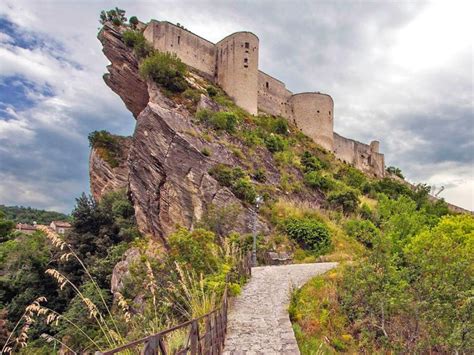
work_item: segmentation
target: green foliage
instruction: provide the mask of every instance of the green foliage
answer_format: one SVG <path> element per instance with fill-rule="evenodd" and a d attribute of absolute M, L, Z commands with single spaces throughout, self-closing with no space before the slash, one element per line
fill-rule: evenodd
<path fill-rule="evenodd" d="M 0 214 L 4 213 L 3 214 L 3 220 L 11 220 L 17 223 L 24 223 L 33 224 L 33 222 L 37 222 L 39 224 L 45 224 L 49 225 L 53 220 L 60 221 L 65 221 L 69 220 L 69 216 L 59 212 L 42 210 L 29 207 L 15 206 L 10 206 L 0 205 Z"/>
<path fill-rule="evenodd" d="M 402 173 L 401 169 L 393 166 L 390 166 L 386 168 L 386 171 L 390 174 L 396 175 L 402 179 L 404 179 L 404 177 Z"/>
<path fill-rule="evenodd" d="M 136 27 L 139 23 L 139 21 L 137 17 L 136 16 L 132 16 L 129 18 L 129 22 L 132 28 L 136 28 Z"/>
<path fill-rule="evenodd" d="M 350 220 L 346 222 L 344 227 L 347 234 L 365 245 L 366 247 L 371 248 L 374 244 L 380 237 L 380 232 L 378 228 L 370 221 L 366 220 Z"/>
<path fill-rule="evenodd" d="M 111 22 L 115 25 L 118 26 L 122 25 L 126 23 L 127 19 L 125 16 L 125 10 L 119 9 L 118 7 L 114 7 L 116 8 L 107 11 L 103 10 L 101 11 L 99 21 L 101 24 L 105 24 L 107 22 Z"/>
<path fill-rule="evenodd" d="M 326 168 L 326 167 L 322 161 L 308 151 L 306 151 L 302 154 L 301 159 L 301 164 L 303 165 L 304 169 L 305 172 L 309 172 L 321 170 L 322 168 Z"/>
<path fill-rule="evenodd" d="M 442 346 L 446 352 L 462 352 L 474 348 L 474 306 L 473 302 L 474 278 L 474 218 L 467 215 L 443 217 L 434 229 L 422 231 L 410 241 L 404 250 L 410 273 L 410 278 L 419 306 L 418 311 L 423 322 L 427 326 L 430 346 Z"/>
<path fill-rule="evenodd" d="M 397 199 L 401 195 L 409 196 L 413 195 L 411 189 L 406 185 L 402 183 L 386 177 L 380 180 L 379 180 L 372 184 L 372 186 L 376 192 L 383 193 L 389 197 L 393 199 Z"/>
<path fill-rule="evenodd" d="M 192 230 L 191 232 L 184 228 L 180 228 L 178 231 L 170 235 L 168 239 L 168 243 L 170 248 L 170 257 L 181 264 L 190 266 L 198 273 L 209 273 L 215 271 L 218 266 L 217 247 L 215 243 L 215 237 L 214 233 L 201 229 Z"/>
<path fill-rule="evenodd" d="M 235 226 L 238 217 L 240 213 L 240 207 L 236 204 L 230 204 L 223 206 L 218 207 L 213 204 L 211 204 L 206 211 L 203 216 L 199 223 L 199 227 L 206 229 L 215 233 L 218 237 L 223 237 L 231 233 Z"/>
<path fill-rule="evenodd" d="M 94 131 L 90 133 L 88 137 L 89 141 L 91 147 L 97 149 L 99 156 L 103 159 L 113 168 L 119 166 L 122 154 L 122 150 L 120 140 L 115 136 L 104 130 L 99 131 Z"/>
<path fill-rule="evenodd" d="M 146 57 L 153 53 L 153 49 L 151 45 L 147 42 L 142 32 L 133 30 L 127 30 L 122 33 L 122 37 L 125 44 L 129 47 L 133 48 L 133 50 L 138 59 L 141 59 Z"/>
<path fill-rule="evenodd" d="M 0 209 L 0 242 L 3 242 L 9 239 L 10 234 L 11 234 L 15 227 L 15 222 L 11 220 L 5 219 L 4 218 L 4 214 L 2 214 Z"/>
<path fill-rule="evenodd" d="M 214 86 L 210 85 L 206 87 L 206 90 L 209 96 L 211 97 L 215 97 L 218 93 L 218 91 Z"/>
<path fill-rule="evenodd" d="M 265 144 L 268 150 L 273 153 L 278 152 L 285 150 L 288 144 L 287 140 L 286 140 L 282 137 L 279 135 L 275 134 L 271 134 L 264 138 L 264 140 Z"/>
<path fill-rule="evenodd" d="M 256 116 L 255 121 L 256 125 L 268 134 L 288 135 L 289 131 L 288 122 L 285 118 L 281 117 L 276 117 L 265 115 L 261 115 L 257 117 Z"/>
<path fill-rule="evenodd" d="M 267 179 L 265 171 L 263 168 L 259 168 L 255 170 L 253 174 L 253 178 L 257 181 L 262 183 L 266 182 Z"/>
<path fill-rule="evenodd" d="M 237 180 L 246 176 L 246 173 L 239 167 L 232 168 L 226 165 L 222 164 L 217 164 L 209 171 L 210 175 L 214 177 L 218 182 L 224 186 L 231 187 Z"/>
<path fill-rule="evenodd" d="M 188 88 L 183 92 L 183 96 L 193 102 L 193 104 L 197 104 L 200 101 L 201 93 L 200 91 L 192 88 Z"/>
<path fill-rule="evenodd" d="M 306 185 L 312 188 L 317 189 L 324 191 L 330 190 L 334 185 L 332 179 L 328 177 L 321 174 L 320 172 L 316 171 L 310 171 L 304 174 L 304 181 Z"/>
<path fill-rule="evenodd" d="M 345 166 L 340 168 L 335 177 L 336 178 L 343 181 L 348 185 L 354 188 L 362 189 L 368 181 L 366 176 L 361 171 L 350 166 Z"/>
<path fill-rule="evenodd" d="M 233 184 L 232 189 L 233 193 L 239 198 L 251 204 L 253 204 L 255 201 L 257 194 L 254 186 L 248 177 L 244 177 L 246 178 L 241 178 L 239 179 Z"/>
<path fill-rule="evenodd" d="M 230 133 L 235 132 L 237 124 L 240 122 L 236 114 L 232 112 L 215 112 L 205 109 L 201 109 L 196 114 L 196 118 L 201 122 L 208 125 L 213 128 L 217 130 L 224 130 Z"/>
<path fill-rule="evenodd" d="M 213 177 L 223 185 L 229 187 L 236 196 L 241 199 L 249 203 L 254 203 L 256 196 L 256 191 L 254 186 L 250 180 L 248 174 L 239 167 L 233 168 L 227 166 L 223 164 L 218 164 L 212 168 L 209 172 Z"/>
<path fill-rule="evenodd" d="M 291 218 L 284 221 L 284 228 L 289 237 L 299 244 L 303 248 L 308 249 L 318 254 L 321 254 L 327 251 L 331 245 L 331 240 L 329 231 L 326 225 L 314 219 L 306 218 L 301 219 Z"/>
<path fill-rule="evenodd" d="M 142 61 L 139 69 L 141 74 L 144 78 L 152 80 L 159 85 L 172 92 L 183 92 L 188 86 L 185 77 L 187 70 L 186 65 L 174 54 L 167 52 L 164 53 L 160 52 L 155 52 Z"/>
<path fill-rule="evenodd" d="M 341 209 L 344 214 L 348 214 L 356 211 L 360 201 L 359 200 L 357 191 L 353 189 L 348 188 L 340 191 L 334 191 L 329 194 L 327 198 L 327 203 L 328 201 L 329 206 L 335 209 Z"/>
<path fill-rule="evenodd" d="M 205 147 L 201 150 L 201 153 L 205 156 L 209 157 L 211 154 L 211 150 L 210 152 L 209 148 Z"/>

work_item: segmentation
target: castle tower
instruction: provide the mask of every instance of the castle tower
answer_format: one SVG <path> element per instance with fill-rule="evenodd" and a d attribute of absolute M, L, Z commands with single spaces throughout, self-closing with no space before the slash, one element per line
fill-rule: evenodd
<path fill-rule="evenodd" d="M 300 93 L 292 96 L 289 101 L 292 111 L 292 117 L 296 124 L 302 131 L 305 134 L 314 140 L 318 144 L 330 151 L 334 151 L 333 120 L 334 104 L 333 99 L 329 95 L 318 93 Z"/>
<path fill-rule="evenodd" d="M 238 105 L 252 114 L 257 114 L 258 73 L 258 63 L 259 41 L 258 37 L 250 32 L 238 32 L 224 38 L 216 44 L 216 61 L 215 80 Z"/>

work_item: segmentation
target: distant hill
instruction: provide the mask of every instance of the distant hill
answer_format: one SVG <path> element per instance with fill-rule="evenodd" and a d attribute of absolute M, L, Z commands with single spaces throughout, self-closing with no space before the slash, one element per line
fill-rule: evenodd
<path fill-rule="evenodd" d="M 39 224 L 48 224 L 54 220 L 68 220 L 69 216 L 59 212 L 42 210 L 29 207 L 17 206 L 10 206 L 0 205 L 0 210 L 5 214 L 4 218 L 6 219 L 15 221 L 17 223 L 26 223 L 31 224 L 36 221 Z"/>

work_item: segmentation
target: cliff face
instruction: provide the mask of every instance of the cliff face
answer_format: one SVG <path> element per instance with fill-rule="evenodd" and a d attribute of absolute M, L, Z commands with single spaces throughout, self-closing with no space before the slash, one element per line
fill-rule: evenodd
<path fill-rule="evenodd" d="M 116 188 L 126 187 L 133 204 L 139 228 L 142 233 L 158 238 L 166 245 L 166 237 L 179 225 L 193 229 L 212 204 L 218 210 L 229 205 L 235 205 L 240 212 L 235 219 L 234 230 L 244 233 L 250 232 L 255 215 L 250 207 L 242 202 L 226 187 L 220 185 L 208 172 L 216 164 L 223 163 L 233 166 L 239 166 L 240 162 L 225 143 L 217 139 L 209 141 L 203 138 L 204 133 L 200 127 L 192 122 L 193 116 L 184 105 L 179 104 L 165 97 L 153 83 L 145 83 L 139 76 L 137 62 L 130 50 L 122 42 L 116 29 L 105 26 L 98 36 L 104 47 L 103 52 L 112 63 L 107 68 L 109 73 L 103 77 L 108 86 L 122 98 L 127 107 L 137 119 L 135 131 L 131 140 L 125 140 L 124 157 L 118 167 L 112 168 L 93 149 L 90 159 L 91 188 L 94 198 L 99 199 L 104 193 Z M 197 106 L 217 109 L 217 105 L 203 95 Z M 264 222 L 258 219 L 258 228 L 263 231 L 267 228 Z M 201 153 L 204 148 L 213 152 L 211 157 Z M 269 179 L 278 179 L 270 174 Z M 276 169 L 269 167 L 270 172 Z"/>

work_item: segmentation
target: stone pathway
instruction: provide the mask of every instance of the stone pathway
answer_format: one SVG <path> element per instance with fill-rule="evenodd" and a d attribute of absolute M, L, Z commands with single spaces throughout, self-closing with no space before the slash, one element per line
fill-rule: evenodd
<path fill-rule="evenodd" d="M 282 354 L 299 354 L 297 343 L 292 328 L 288 313 L 288 306 L 290 298 L 291 286 L 300 287 L 310 279 L 335 267 L 338 263 L 315 263 L 313 264 L 297 264 L 291 265 L 258 267 L 252 268 L 252 276 L 249 282 L 243 289 L 242 294 L 237 297 L 229 310 L 228 319 L 228 327 L 224 351 L 224 355 L 246 355 L 257 354 L 261 355 Z"/>

